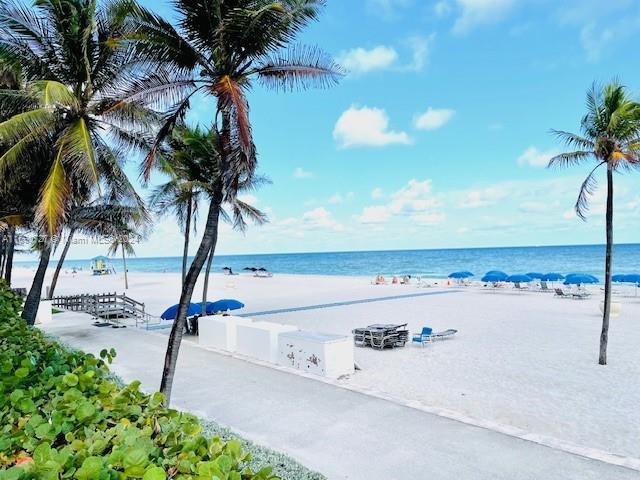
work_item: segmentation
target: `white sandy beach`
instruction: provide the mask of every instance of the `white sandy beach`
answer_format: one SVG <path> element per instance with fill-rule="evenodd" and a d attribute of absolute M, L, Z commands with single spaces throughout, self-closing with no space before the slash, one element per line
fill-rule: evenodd
<path fill-rule="evenodd" d="M 511 289 L 498 293 L 486 291 L 479 287 L 434 287 L 429 289 L 397 285 L 373 286 L 367 278 L 351 277 L 277 275 L 272 278 L 256 278 L 245 274 L 231 277 L 215 274 L 210 283 L 209 299 L 236 298 L 246 303 L 245 313 L 424 292 L 436 293 L 432 295 L 268 315 L 260 319 L 292 324 L 308 330 L 347 334 L 355 327 L 376 323 L 407 323 L 413 333 L 426 325 L 438 330 L 455 327 L 459 332 L 455 338 L 423 347 L 412 345 L 391 351 L 356 348 L 356 360 L 363 369 L 340 381 L 351 388 L 379 393 L 406 403 L 445 410 L 453 416 L 458 415 L 519 429 L 535 436 L 543 436 L 624 456 L 639 458 L 640 398 L 640 298 L 627 297 L 618 299 L 622 304 L 622 316 L 612 319 L 610 331 L 609 366 L 597 366 L 597 354 L 601 317 L 598 307 L 601 295 L 597 286 L 591 299 L 582 301 L 557 299 L 552 294 L 533 292 L 517 293 Z M 180 276 L 174 273 L 154 274 L 130 272 L 128 296 L 146 304 L 148 312 L 157 315 L 178 300 Z M 56 294 L 62 294 L 124 291 L 122 276 L 92 277 L 86 272 L 61 275 Z M 29 287 L 32 270 L 15 269 L 13 285 Z M 201 289 L 198 285 L 194 301 L 200 301 Z"/>

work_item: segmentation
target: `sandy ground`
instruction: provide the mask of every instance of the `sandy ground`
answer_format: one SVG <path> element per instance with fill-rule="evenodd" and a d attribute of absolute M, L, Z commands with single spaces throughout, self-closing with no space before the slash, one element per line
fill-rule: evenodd
<path fill-rule="evenodd" d="M 608 367 L 597 366 L 598 341 L 601 321 L 598 306 L 601 294 L 596 286 L 593 298 L 583 301 L 557 299 L 551 294 L 533 292 L 521 293 L 508 289 L 501 293 L 489 292 L 479 287 L 437 287 L 430 289 L 396 285 L 374 286 L 365 278 L 280 275 L 267 279 L 242 275 L 233 277 L 214 275 L 210 284 L 209 299 L 236 298 L 244 302 L 248 313 L 268 310 L 431 291 L 448 293 L 426 296 L 270 315 L 259 319 L 294 324 L 304 329 L 333 333 L 349 333 L 352 328 L 373 323 L 407 323 L 413 333 L 428 325 L 437 330 L 451 328 L 460 330 L 456 338 L 423 347 L 412 345 L 391 352 L 356 348 L 356 359 L 363 369 L 343 382 L 350 387 L 377 392 L 402 400 L 505 426 L 513 426 L 535 435 L 548 437 L 625 456 L 640 458 L 640 349 L 640 298 L 621 297 L 622 314 L 611 323 Z M 179 294 L 179 275 L 130 273 L 129 296 L 146 303 L 148 312 L 158 315 L 166 307 L 176 302 Z M 94 277 L 82 273 L 62 275 L 57 294 L 124 291 L 122 276 Z M 14 286 L 28 286 L 32 270 L 16 270 Z"/>

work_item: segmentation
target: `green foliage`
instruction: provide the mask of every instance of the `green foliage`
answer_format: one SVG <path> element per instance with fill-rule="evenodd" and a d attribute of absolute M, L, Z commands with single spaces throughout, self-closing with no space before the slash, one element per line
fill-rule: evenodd
<path fill-rule="evenodd" d="M 22 308 L 23 301 L 21 297 L 13 292 L 5 280 L 0 279 L 0 319 L 17 317 Z"/>
<path fill-rule="evenodd" d="M 209 437 L 202 434 L 202 427 L 195 417 L 189 414 L 163 407 L 164 398 L 159 392 L 149 396 L 141 392 L 137 381 L 121 387 L 110 377 L 108 365 L 116 355 L 114 350 L 102 350 L 100 357 L 66 349 L 37 330 L 29 327 L 16 314 L 4 315 L 0 324 L 0 480 L 54 479 L 67 478 L 81 480 L 112 480 L 130 478 L 149 480 L 181 479 L 208 480 L 275 480 L 271 466 L 254 471 L 248 466 L 251 457 L 236 439 L 222 440 L 219 436 Z M 0 303 L 3 312 L 10 311 L 4 298 Z"/>

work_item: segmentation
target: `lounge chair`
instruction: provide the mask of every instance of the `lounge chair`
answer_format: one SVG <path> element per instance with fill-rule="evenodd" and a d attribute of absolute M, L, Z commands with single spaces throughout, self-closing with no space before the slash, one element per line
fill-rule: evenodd
<path fill-rule="evenodd" d="M 565 293 L 562 288 L 555 288 L 555 297 L 562 298 L 571 298 L 570 295 L 566 294 Z"/>
<path fill-rule="evenodd" d="M 584 290 L 579 290 L 576 292 L 574 292 L 571 294 L 572 298 L 577 299 L 585 299 L 589 298 L 591 294 L 588 291 Z"/>
<path fill-rule="evenodd" d="M 546 281 L 540 281 L 540 291 L 545 292 L 549 292 L 553 291 L 548 287 L 548 285 Z"/>
<path fill-rule="evenodd" d="M 419 343 L 423 346 L 427 343 L 432 342 L 436 340 L 445 339 L 451 337 L 457 333 L 457 330 L 453 329 L 449 329 L 439 332 L 434 333 L 432 328 L 428 327 L 423 327 L 421 334 L 412 336 L 412 342 Z"/>

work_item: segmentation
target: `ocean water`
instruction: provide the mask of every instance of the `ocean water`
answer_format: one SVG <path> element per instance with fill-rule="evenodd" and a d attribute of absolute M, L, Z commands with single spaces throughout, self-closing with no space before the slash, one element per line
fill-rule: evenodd
<path fill-rule="evenodd" d="M 271 254 L 249 255 L 221 255 L 214 258 L 213 271 L 220 271 L 224 267 L 231 267 L 234 272 L 241 273 L 244 267 L 263 267 L 274 273 L 368 276 L 383 275 L 406 275 L 442 278 L 454 271 L 469 270 L 479 278 L 488 270 L 502 270 L 510 274 L 517 273 L 535 272 L 588 273 L 602 279 L 604 272 L 605 245 L 581 245 L 577 246 L 558 246 L 444 249 L 388 251 Z M 127 260 L 128 271 L 153 272 L 179 272 L 181 268 L 181 257 L 138 258 L 134 257 Z M 640 244 L 621 244 L 614 247 L 614 273 L 640 273 Z M 67 260 L 63 267 L 88 269 L 90 260 Z M 122 270 L 122 259 L 113 258 L 112 264 L 118 272 Z M 16 266 L 36 267 L 37 261 L 17 262 Z M 54 261 L 50 266 L 56 266 Z"/>

